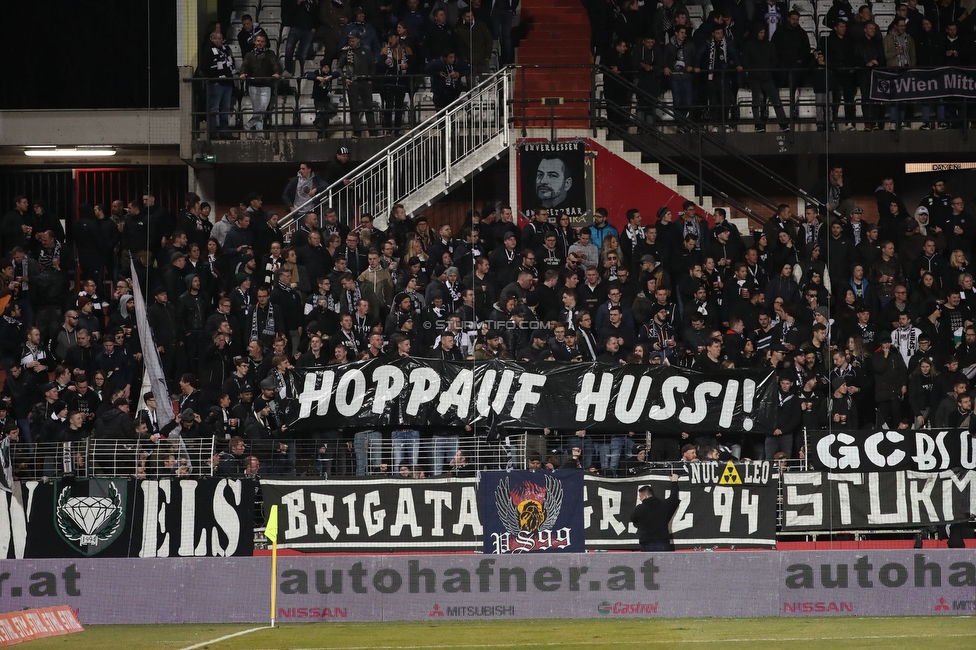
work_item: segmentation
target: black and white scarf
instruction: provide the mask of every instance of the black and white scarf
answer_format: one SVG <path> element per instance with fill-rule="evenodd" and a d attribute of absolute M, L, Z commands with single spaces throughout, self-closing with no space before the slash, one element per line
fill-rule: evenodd
<path fill-rule="evenodd" d="M 722 38 L 719 42 L 712 38 L 709 42 L 709 57 L 708 61 L 710 71 L 725 69 L 727 60 L 726 38 Z M 709 82 L 714 79 L 714 74 L 709 71 L 708 78 Z"/>
<path fill-rule="evenodd" d="M 263 325 L 259 325 L 259 312 L 263 309 L 259 306 L 255 306 L 252 312 L 252 319 L 249 340 L 253 341 L 258 340 L 262 337 L 274 337 L 276 333 L 276 324 L 275 320 L 276 314 L 275 309 L 273 304 L 269 302 L 266 308 L 266 318 Z"/>
<path fill-rule="evenodd" d="M 52 249 L 42 248 L 38 257 L 38 262 L 41 267 L 45 269 L 52 267 L 55 260 L 60 260 L 61 256 L 61 243 L 55 240 L 54 246 Z"/>
<path fill-rule="evenodd" d="M 222 78 L 231 77 L 235 75 L 236 69 L 232 52 L 226 43 L 219 47 L 211 43 L 211 47 L 213 62 L 210 68 L 217 74 L 214 76 Z"/>
<path fill-rule="evenodd" d="M 358 286 L 354 289 L 350 290 L 344 290 L 344 298 L 347 302 L 347 309 L 349 313 L 354 313 L 356 306 L 361 298 L 361 292 Z"/>

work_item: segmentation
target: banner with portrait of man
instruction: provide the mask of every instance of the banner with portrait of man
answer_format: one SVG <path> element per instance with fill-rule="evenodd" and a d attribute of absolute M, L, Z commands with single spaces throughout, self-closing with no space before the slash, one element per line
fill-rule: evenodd
<path fill-rule="evenodd" d="M 563 211 L 569 215 L 574 226 L 579 227 L 590 222 L 591 209 L 587 204 L 587 194 L 585 190 L 585 143 L 581 140 L 520 142 L 518 155 L 520 184 L 519 207 L 523 213 L 533 213 L 540 208 L 548 208 L 553 221 Z"/>

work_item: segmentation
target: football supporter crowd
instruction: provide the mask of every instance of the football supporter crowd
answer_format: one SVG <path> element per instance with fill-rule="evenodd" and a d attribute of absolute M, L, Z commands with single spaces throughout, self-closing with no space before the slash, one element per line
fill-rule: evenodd
<path fill-rule="evenodd" d="M 495 359 L 559 363 L 668 364 L 716 374 L 728 369 L 767 368 L 777 373 L 777 423 L 773 436 L 691 431 L 672 436 L 644 432 L 526 431 L 526 466 L 578 467 L 611 476 L 642 470 L 647 462 L 709 458 L 795 458 L 802 455 L 802 429 L 969 427 L 972 409 L 971 380 L 976 374 L 976 294 L 969 262 L 976 226 L 962 199 L 948 195 L 940 179 L 918 206 L 907 207 L 890 177 L 875 189 L 879 223 L 866 222 L 838 166 L 811 193 L 824 198 L 829 215 L 809 206 L 801 216 L 783 204 L 758 231 L 741 234 L 720 207 L 707 217 L 693 202 L 611 215 L 599 207 L 587 227 L 573 228 L 568 215 L 540 208 L 525 222 L 508 207 L 473 209 L 460 232 L 395 206 L 383 231 L 364 213 L 351 228 L 334 209 L 307 213 L 287 239 L 256 193 L 219 217 L 193 192 L 172 212 L 146 196 L 81 207 L 70 238 L 40 200 L 20 196 L 1 222 L 0 359 L 5 375 L 0 413 L 4 433 L 22 445 L 116 439 L 138 448 L 137 476 L 186 473 L 180 441 L 213 439 L 217 454 L 207 461 L 221 474 L 458 475 L 477 469 L 482 460 L 465 458 L 457 441 L 485 434 L 479 430 L 346 430 L 338 423 L 304 451 L 279 417 L 281 405 L 302 390 L 295 369 L 408 356 L 471 362 Z M 140 279 L 152 333 L 172 401 L 143 383 L 143 358 L 131 268 Z M 289 207 L 320 190 L 324 181 L 306 163 L 281 197 Z M 38 455 L 31 470 L 48 476 L 73 472 L 71 454 Z M 373 452 L 392 442 L 393 453 L 378 459 Z M 174 421 L 161 427 L 159 413 L 175 412 Z M 436 453 L 419 455 L 421 439 Z"/>

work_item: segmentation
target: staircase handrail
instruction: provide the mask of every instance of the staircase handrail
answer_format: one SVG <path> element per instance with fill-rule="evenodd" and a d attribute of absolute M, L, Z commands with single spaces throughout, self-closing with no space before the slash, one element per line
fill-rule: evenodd
<path fill-rule="evenodd" d="M 803 199 L 806 203 L 814 205 L 821 211 L 825 210 L 826 204 L 767 167 L 757 162 L 744 152 L 690 118 L 674 111 L 672 107 L 616 73 L 601 65 L 594 65 L 594 73 L 603 72 L 605 81 L 608 75 L 614 75 L 616 83 L 622 83 L 640 99 L 644 100 L 655 109 L 671 116 L 674 122 L 691 131 L 694 135 L 758 172 L 767 176 L 789 192 Z M 682 150 L 682 155 L 696 156 L 695 152 L 677 142 L 676 138 L 666 137 L 656 129 L 645 130 L 656 136 L 658 141 L 672 148 Z M 761 194 L 746 186 L 755 199 L 775 212 L 776 206 L 764 198 Z M 705 165 L 728 180 L 732 178 L 716 164 L 702 160 Z M 762 224 L 766 221 L 747 207 L 744 211 Z M 622 110 L 632 123 L 643 124 L 627 110 Z M 728 200 L 727 196 L 722 192 L 717 192 L 724 200 Z M 738 181 L 734 182 L 738 185 L 746 185 Z"/>
<path fill-rule="evenodd" d="M 504 111 L 504 119 L 499 120 L 507 134 L 509 118 L 509 99 L 511 83 L 511 71 L 507 66 L 485 78 L 474 87 L 394 141 L 390 146 L 382 149 L 353 169 L 346 177 L 351 178 L 363 177 L 366 173 L 388 162 L 399 152 L 404 150 L 424 134 L 447 124 L 451 115 L 468 109 L 478 101 L 485 98 L 488 93 L 500 87 L 502 94 L 498 102 L 498 110 Z M 335 194 L 347 186 L 343 179 L 339 179 L 325 189 L 293 209 L 280 220 L 278 226 L 284 232 L 290 232 L 297 224 L 299 215 L 318 210 L 333 199 Z M 373 215 L 378 225 L 388 217 L 389 209 L 385 213 Z M 398 201 L 387 196 L 388 209 Z M 340 215 L 351 221 L 354 215 Z M 446 172 L 451 168 L 449 159 Z"/>

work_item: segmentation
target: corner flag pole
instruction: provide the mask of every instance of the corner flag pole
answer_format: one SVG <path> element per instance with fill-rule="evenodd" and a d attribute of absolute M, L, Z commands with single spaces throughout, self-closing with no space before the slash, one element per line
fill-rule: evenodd
<path fill-rule="evenodd" d="M 271 592 L 271 628 L 275 626 L 276 612 L 277 578 L 277 550 L 278 516 L 278 505 L 272 505 L 270 509 L 268 522 L 266 523 L 265 535 L 272 543 L 272 569 Z"/>

